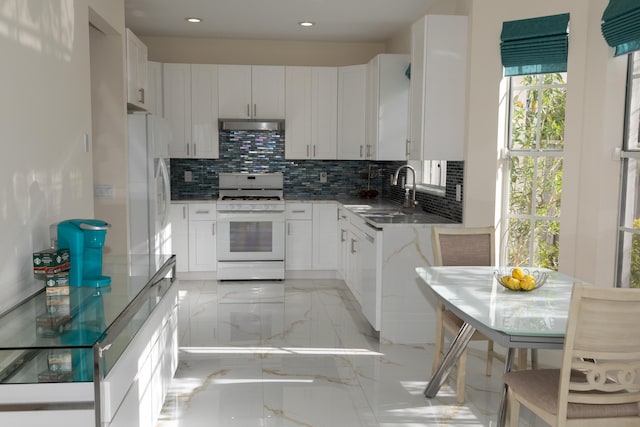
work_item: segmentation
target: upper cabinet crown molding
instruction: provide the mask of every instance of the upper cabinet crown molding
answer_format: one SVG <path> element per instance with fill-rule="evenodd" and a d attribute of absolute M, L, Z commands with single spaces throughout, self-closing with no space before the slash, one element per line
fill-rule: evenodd
<path fill-rule="evenodd" d="M 127 101 L 129 108 L 137 110 L 148 110 L 147 87 L 147 47 L 132 31 L 127 28 L 125 34 L 126 39 L 127 77 Z"/>
<path fill-rule="evenodd" d="M 218 75 L 219 99 L 219 110 L 220 118 L 229 119 L 285 119 L 285 66 L 219 65 Z"/>
<path fill-rule="evenodd" d="M 464 160 L 464 147 L 466 115 L 467 47 L 468 20 L 467 16 L 427 15 L 415 23 L 412 28 L 411 82 L 410 160 Z"/>

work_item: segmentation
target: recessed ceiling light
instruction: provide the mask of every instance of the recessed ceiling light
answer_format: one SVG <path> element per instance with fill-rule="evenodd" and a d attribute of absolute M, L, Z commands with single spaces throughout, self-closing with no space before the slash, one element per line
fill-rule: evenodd
<path fill-rule="evenodd" d="M 188 17 L 184 19 L 187 20 L 185 21 L 192 23 L 198 23 L 202 22 L 202 20 L 201 18 L 193 17 Z"/>
<path fill-rule="evenodd" d="M 298 24 L 303 27 L 311 27 L 315 25 L 315 23 L 310 21 L 302 21 L 304 22 L 299 22 Z"/>

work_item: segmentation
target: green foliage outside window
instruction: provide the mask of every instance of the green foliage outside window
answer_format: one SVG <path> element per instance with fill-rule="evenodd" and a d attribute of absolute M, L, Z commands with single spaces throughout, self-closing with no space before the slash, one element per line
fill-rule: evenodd
<path fill-rule="evenodd" d="M 509 176 L 508 225 L 506 236 L 506 257 L 508 265 L 529 265 L 554 269 L 558 269 L 560 203 L 562 190 L 562 151 L 564 142 L 565 109 L 566 97 L 565 82 L 562 74 L 525 75 L 517 84 L 518 88 L 512 92 L 512 105 Z"/>

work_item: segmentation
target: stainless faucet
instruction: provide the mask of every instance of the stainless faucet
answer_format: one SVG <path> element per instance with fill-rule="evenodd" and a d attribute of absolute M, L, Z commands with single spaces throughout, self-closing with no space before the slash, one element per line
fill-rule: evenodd
<path fill-rule="evenodd" d="M 415 197 L 416 197 L 416 172 L 414 168 L 408 164 L 406 164 L 401 166 L 395 171 L 391 184 L 395 186 L 398 185 L 398 179 L 399 173 L 401 169 L 405 168 L 411 171 L 413 175 L 413 185 L 412 202 L 412 206 L 410 207 L 416 207 L 418 204 Z"/>

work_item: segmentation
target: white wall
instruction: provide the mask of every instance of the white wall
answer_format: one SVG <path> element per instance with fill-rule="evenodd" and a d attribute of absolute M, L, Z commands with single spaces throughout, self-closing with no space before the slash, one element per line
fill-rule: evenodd
<path fill-rule="evenodd" d="M 32 272 L 32 252 L 49 247 L 49 225 L 64 219 L 93 217 L 92 151 L 85 152 L 83 135 L 91 135 L 91 110 L 89 56 L 89 12 L 87 0 L 52 0 L 44 1 L 14 0 L 3 4 L 0 13 L 0 51 L 4 57 L 0 69 L 0 137 L 4 152 L 0 159 L 0 267 L 1 311 L 41 287 L 42 283 L 34 282 Z"/>
<path fill-rule="evenodd" d="M 620 162 L 611 160 L 612 149 L 620 146 L 622 137 L 626 59 L 613 57 L 600 32 L 600 18 L 608 0 L 569 0 L 561 2 L 553 0 L 484 0 L 471 2 L 471 37 L 467 135 L 465 174 L 464 223 L 469 226 L 497 224 L 499 213 L 495 207 L 499 204 L 501 163 L 499 159 L 499 148 L 504 135 L 502 125 L 501 108 L 506 102 L 500 62 L 499 43 L 502 22 L 569 12 L 570 16 L 567 103 L 560 245 L 560 271 L 603 286 L 612 286 L 615 270 L 615 248 Z"/>

